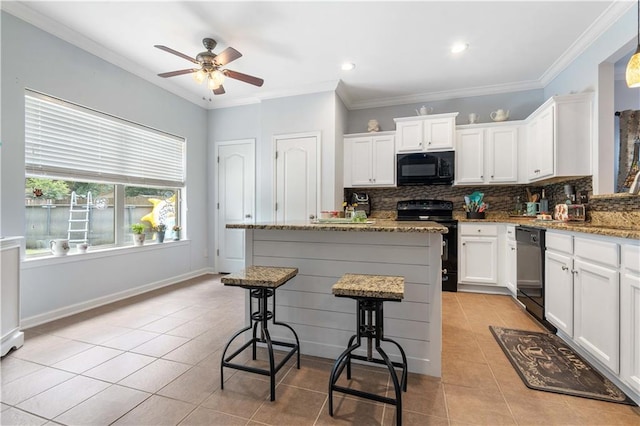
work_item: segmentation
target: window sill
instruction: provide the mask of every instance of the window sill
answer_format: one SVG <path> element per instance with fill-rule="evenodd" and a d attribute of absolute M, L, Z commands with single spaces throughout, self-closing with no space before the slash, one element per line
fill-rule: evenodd
<path fill-rule="evenodd" d="M 134 246 L 132 245 L 99 249 L 90 249 L 85 253 L 78 253 L 74 248 L 66 256 L 57 256 L 49 255 L 23 259 L 21 267 L 25 269 L 33 268 L 51 265 L 60 265 L 60 264 L 77 262 L 85 260 L 119 256 L 136 251 L 145 250 L 164 250 L 182 246 L 186 246 L 190 244 L 190 240 L 186 239 L 182 239 L 178 241 L 165 241 L 164 243 L 148 242 L 141 246 Z"/>

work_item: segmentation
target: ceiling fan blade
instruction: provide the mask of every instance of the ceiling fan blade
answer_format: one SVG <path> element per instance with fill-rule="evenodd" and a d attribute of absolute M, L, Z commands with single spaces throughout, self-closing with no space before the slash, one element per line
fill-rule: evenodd
<path fill-rule="evenodd" d="M 223 72 L 227 77 L 238 80 L 260 87 L 263 85 L 264 81 L 263 79 L 252 76 L 235 71 L 225 69 Z"/>
<path fill-rule="evenodd" d="M 161 73 L 157 75 L 164 78 L 166 78 L 185 74 L 193 73 L 199 71 L 199 69 L 191 68 L 193 69 L 186 69 L 169 72 Z"/>
<path fill-rule="evenodd" d="M 217 89 L 213 89 L 214 96 L 215 95 L 221 95 L 226 93 L 224 88 L 221 84 Z"/>
<path fill-rule="evenodd" d="M 223 66 L 243 56 L 239 51 L 238 51 L 231 47 L 228 47 L 215 57 L 214 61 L 218 66 Z"/>
<path fill-rule="evenodd" d="M 195 59 L 187 55 L 170 48 L 162 45 L 154 45 L 154 47 L 167 52 L 175 55 L 192 62 L 192 63 L 199 64 L 199 62 Z"/>

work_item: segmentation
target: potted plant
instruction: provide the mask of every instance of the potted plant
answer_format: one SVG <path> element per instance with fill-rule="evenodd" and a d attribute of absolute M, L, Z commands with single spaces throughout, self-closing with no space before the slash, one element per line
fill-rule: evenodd
<path fill-rule="evenodd" d="M 172 229 L 173 229 L 174 233 L 174 237 L 173 240 L 176 241 L 180 240 L 180 236 L 181 226 L 177 225 L 174 225 Z"/>
<path fill-rule="evenodd" d="M 156 232 L 159 244 L 160 242 L 161 244 L 164 240 L 166 229 L 166 225 L 161 223 L 156 226 L 152 229 Z"/>
<path fill-rule="evenodd" d="M 131 229 L 133 233 L 133 236 L 134 246 L 140 246 L 144 245 L 145 237 L 145 227 L 143 224 L 139 223 L 135 223 L 131 225 Z"/>

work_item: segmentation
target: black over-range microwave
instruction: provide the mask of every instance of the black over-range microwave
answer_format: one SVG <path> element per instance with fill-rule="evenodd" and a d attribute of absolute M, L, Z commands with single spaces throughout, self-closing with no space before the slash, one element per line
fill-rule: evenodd
<path fill-rule="evenodd" d="M 417 153 L 397 154 L 397 186 L 416 185 L 452 185 L 454 181 L 455 155 L 454 151 L 445 151 L 443 152 L 425 152 Z"/>

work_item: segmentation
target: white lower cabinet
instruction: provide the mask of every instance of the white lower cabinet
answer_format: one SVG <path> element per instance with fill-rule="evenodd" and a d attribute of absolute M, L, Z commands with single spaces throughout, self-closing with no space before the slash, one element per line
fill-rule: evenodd
<path fill-rule="evenodd" d="M 617 270 L 610 267 L 599 265 L 575 258 L 574 263 L 574 340 L 583 347 L 592 355 L 615 373 L 619 373 L 619 274 Z"/>
<path fill-rule="evenodd" d="M 459 282 L 465 284 L 498 285 L 498 225 L 492 224 L 462 223 L 459 228 L 459 254 L 458 258 L 459 266 Z"/>
<path fill-rule="evenodd" d="M 634 390 L 640 394 L 640 242 L 633 244 L 623 244 L 621 250 L 622 266 L 621 271 L 620 294 L 620 376 L 621 380 Z"/>
<path fill-rule="evenodd" d="M 615 242 L 601 238 L 588 238 L 565 233 L 547 231 L 546 236 L 545 269 L 545 315 L 546 319 L 611 371 L 618 374 L 620 370 L 620 294 L 619 245 Z"/>
<path fill-rule="evenodd" d="M 548 321 L 569 336 L 573 338 L 573 258 L 569 255 L 553 251 L 548 248 L 545 254 L 545 316 Z"/>

